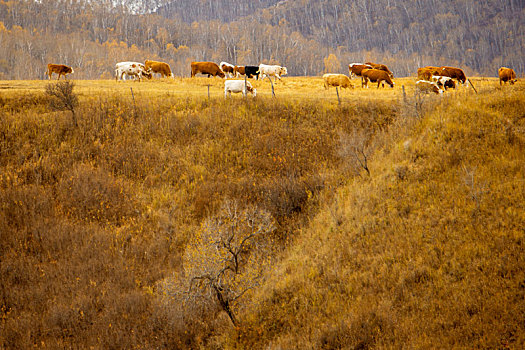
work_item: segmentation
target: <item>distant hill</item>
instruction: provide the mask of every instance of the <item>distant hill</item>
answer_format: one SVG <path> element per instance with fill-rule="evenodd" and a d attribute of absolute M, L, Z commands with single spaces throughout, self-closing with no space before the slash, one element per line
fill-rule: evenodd
<path fill-rule="evenodd" d="M 224 22 L 231 22 L 243 17 L 253 15 L 259 10 L 270 7 L 278 3 L 284 1 L 278 0 L 205 0 L 190 1 L 179 0 L 175 1 L 170 1 L 155 12 L 166 17 L 177 17 L 188 23 L 199 21 L 218 20 Z"/>

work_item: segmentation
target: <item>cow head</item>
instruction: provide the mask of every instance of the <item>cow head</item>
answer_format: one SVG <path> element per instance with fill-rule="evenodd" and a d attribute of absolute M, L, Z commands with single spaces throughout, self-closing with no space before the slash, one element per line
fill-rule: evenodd
<path fill-rule="evenodd" d="M 279 76 L 280 75 L 281 76 L 283 75 L 287 75 L 287 68 L 285 67 L 281 67 L 280 72 Z"/>
<path fill-rule="evenodd" d="M 216 74 L 222 78 L 225 78 L 225 73 L 224 72 L 220 70 L 220 71 Z"/>
<path fill-rule="evenodd" d="M 70 74 L 68 73 L 74 73 L 74 71 L 72 67 L 67 67 L 66 69 L 66 73 Z"/>

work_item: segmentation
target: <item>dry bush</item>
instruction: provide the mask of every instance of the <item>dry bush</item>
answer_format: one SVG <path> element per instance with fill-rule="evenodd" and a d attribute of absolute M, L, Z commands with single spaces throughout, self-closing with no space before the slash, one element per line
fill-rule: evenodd
<path fill-rule="evenodd" d="M 133 198 L 125 183 L 115 178 L 105 171 L 85 164 L 80 164 L 65 174 L 57 187 L 57 197 L 64 209 L 63 210 L 66 215 L 89 221 L 97 221 L 103 223 L 121 224 L 127 219 L 136 215 L 136 210 Z"/>

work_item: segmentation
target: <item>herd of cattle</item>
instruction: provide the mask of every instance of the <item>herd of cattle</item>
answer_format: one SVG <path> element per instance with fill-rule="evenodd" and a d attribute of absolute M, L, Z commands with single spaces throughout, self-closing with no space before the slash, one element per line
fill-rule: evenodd
<path fill-rule="evenodd" d="M 288 74 L 287 68 L 278 65 L 238 66 L 223 62 L 218 65 L 213 62 L 191 62 L 191 78 L 200 73 L 204 75 L 225 78 L 235 78 L 243 76 L 260 80 L 273 77 L 275 81 Z M 368 82 L 377 83 L 377 88 L 386 84 L 393 88 L 395 84 L 393 80 L 394 76 L 386 65 L 367 62 L 349 64 L 349 76 L 342 74 L 324 74 L 323 78 L 325 90 L 332 86 L 343 88 L 354 88 L 350 78 L 357 77 L 361 78 L 361 86 L 368 88 Z M 443 66 L 439 67 L 427 66 L 418 69 L 417 74 L 416 89 L 421 92 L 441 94 L 450 88 L 456 89 L 456 81 L 464 85 L 468 80 L 462 69 L 453 67 Z M 169 65 L 164 62 L 146 60 L 144 64 L 137 62 L 120 62 L 115 65 L 115 80 L 120 81 L 129 78 L 140 81 L 145 77 L 151 79 L 155 73 L 163 77 L 174 77 Z M 233 93 L 239 93 L 256 95 L 256 91 L 249 82 L 242 80 L 225 80 L 224 97 Z M 500 85 L 508 82 L 513 85 L 517 80 L 515 71 L 511 68 L 501 67 L 498 71 Z M 58 74 L 58 78 L 74 72 L 72 68 L 65 65 L 49 64 L 47 73 L 50 80 L 53 73 Z"/>

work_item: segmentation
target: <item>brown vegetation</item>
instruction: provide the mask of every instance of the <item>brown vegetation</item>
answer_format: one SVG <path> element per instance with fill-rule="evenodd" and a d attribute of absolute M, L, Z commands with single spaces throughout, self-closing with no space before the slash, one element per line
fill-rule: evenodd
<path fill-rule="evenodd" d="M 477 81 L 479 96 L 464 86 L 454 93 L 412 100 L 413 82 L 404 100 L 398 88 L 386 91 L 355 89 L 342 95 L 342 105 L 323 88 L 322 79 L 286 79 L 277 88 L 277 99 L 268 94 L 254 99 L 223 99 L 219 81 L 212 80 L 212 97 L 206 98 L 206 78 L 169 82 L 124 83 L 110 90 L 78 82 L 69 96 L 78 99 L 73 122 L 70 111 L 52 109 L 43 82 L 30 83 L 40 89 L 2 92 L 0 104 L 0 347 L 10 349 L 38 347 L 61 348 L 265 348 L 302 349 L 428 347 L 522 348 L 524 341 L 525 248 L 523 166 L 525 91 L 521 84 L 499 88 L 496 80 Z M 189 282 L 208 278 L 198 254 L 210 257 L 214 247 L 198 239 L 213 231 L 205 242 L 217 242 L 217 268 L 239 272 L 209 284 L 193 284 L 200 292 L 190 295 L 201 302 L 189 305 L 172 296 Z M 260 239 L 239 244 L 257 225 L 266 227 Z M 239 210 L 224 215 L 225 202 L 234 201 Z M 255 82 L 261 86 L 269 90 L 269 82 Z M 297 96 L 298 87 L 307 92 Z"/>

